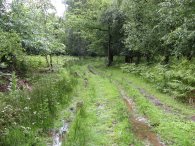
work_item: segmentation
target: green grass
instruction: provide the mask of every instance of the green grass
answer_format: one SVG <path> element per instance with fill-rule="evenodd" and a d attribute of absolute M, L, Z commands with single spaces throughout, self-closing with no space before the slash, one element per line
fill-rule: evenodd
<path fill-rule="evenodd" d="M 142 88 L 152 95 L 153 95 L 159 100 L 163 103 L 167 105 L 168 106 L 172 107 L 173 109 L 178 110 L 182 113 L 186 115 L 192 115 L 195 113 L 195 109 L 189 105 L 188 105 L 177 100 L 171 96 L 170 95 L 161 93 L 160 91 L 156 89 L 152 83 L 149 83 L 145 81 L 142 77 L 135 76 L 134 74 L 124 73 L 117 67 L 112 67 L 114 68 L 106 69 L 101 69 L 106 72 L 107 75 L 116 80 L 118 80 L 122 83 L 124 83 L 127 85 L 125 86 L 130 86 L 131 88 L 135 88 L 137 87 Z"/>
<path fill-rule="evenodd" d="M 146 64 L 141 64 L 137 65 L 133 64 L 123 64 L 121 68 L 124 72 L 127 72 L 139 76 L 137 77 L 141 77 L 146 81 L 152 83 L 154 87 L 155 88 L 164 93 L 168 93 L 176 98 L 180 99 L 182 101 L 188 102 L 188 101 L 192 96 L 193 98 L 193 92 L 195 84 L 195 79 L 194 81 L 195 76 L 194 71 L 195 73 L 194 67 L 195 69 L 194 63 L 193 61 L 189 61 L 185 59 L 180 59 L 182 60 L 176 60 L 172 62 L 167 65 L 163 65 L 159 63 L 154 64 L 150 65 Z"/>
<path fill-rule="evenodd" d="M 43 57 L 37 56 L 39 57 L 28 57 L 32 61 L 28 61 L 33 64 L 34 63 L 34 66 L 32 66 L 33 72 L 29 69 L 27 76 L 31 87 L 32 85 L 32 91 L 21 89 L 16 88 L 17 86 L 16 80 L 19 78 L 14 75 L 11 80 L 12 82 L 12 87 L 10 92 L 0 94 L 0 135 L 1 133 L 0 141 L 0 145 L 13 145 L 17 146 L 30 145 L 46 145 L 45 138 L 49 130 L 53 129 L 58 125 L 57 122 L 63 120 L 59 118 L 63 117 L 62 116 L 61 111 L 67 109 L 72 99 L 72 95 L 74 88 L 77 84 L 76 77 L 71 74 L 71 71 L 55 65 L 58 69 L 53 72 L 39 72 L 39 69 L 44 68 L 44 66 L 40 65 L 44 64 Z M 40 64 L 35 62 L 36 59 L 40 59 Z M 68 58 L 64 57 L 63 60 Z"/>
<path fill-rule="evenodd" d="M 123 73 L 118 65 L 108 68 L 103 65 L 103 58 L 91 59 L 92 58 L 78 60 L 77 58 L 67 57 L 58 57 L 58 63 L 55 56 L 54 58 L 55 68 L 54 72 L 39 72 L 46 69 L 46 63 L 44 58 L 39 56 L 30 56 L 27 60 L 32 66 L 27 75 L 34 89 L 32 92 L 20 91 L 13 92 L 10 94 L 0 94 L 0 99 L 1 103 L 0 110 L 0 123 L 2 126 L 0 128 L 4 135 L 1 139 L 0 145 L 32 145 L 34 144 L 44 146 L 48 140 L 47 131 L 53 128 L 59 129 L 62 125 L 61 120 L 64 119 L 70 121 L 70 128 L 68 133 L 65 137 L 63 146 L 115 146 L 144 145 L 144 143 L 134 135 L 127 108 L 120 94 L 119 83 L 129 96 L 135 102 L 138 113 L 147 117 L 153 131 L 156 132 L 167 145 L 182 146 L 188 146 L 195 145 L 195 123 L 185 119 L 194 115 L 195 111 L 192 107 L 178 101 L 166 94 L 161 93 L 155 88 L 153 83 L 148 83 L 141 77 L 127 73 Z M 172 112 L 168 113 L 161 107 L 156 106 L 140 93 L 137 87 L 142 88 L 150 94 L 155 96 L 159 101 L 178 113 Z M 95 70 L 95 74 L 89 70 L 88 66 Z M 74 111 L 70 112 L 70 108 L 74 107 Z"/>
<path fill-rule="evenodd" d="M 169 96 L 161 93 L 155 89 L 154 89 L 152 85 L 147 83 L 142 79 L 131 74 L 122 73 L 120 69 L 116 67 L 107 69 L 103 68 L 97 69 L 97 67 L 95 68 L 112 80 L 116 80 L 120 82 L 125 89 L 129 96 L 130 97 L 135 101 L 136 105 L 137 108 L 140 113 L 148 117 L 149 120 L 151 125 L 157 125 L 152 129 L 154 130 L 160 135 L 163 141 L 169 145 L 180 145 L 184 146 L 195 145 L 195 130 L 194 132 L 195 127 L 195 123 L 193 122 L 187 121 L 184 119 L 182 119 L 182 116 L 175 115 L 171 113 L 167 113 L 147 100 L 139 91 L 136 87 L 140 87 L 145 89 L 150 93 L 156 97 L 163 103 L 171 107 L 176 110 L 179 110 L 181 114 L 185 114 L 187 116 L 191 115 L 191 117 L 194 113 L 194 109 L 193 108 L 175 100 Z"/>
<path fill-rule="evenodd" d="M 169 114 L 165 113 L 152 104 L 147 100 L 136 90 L 128 86 L 126 86 L 126 90 L 128 91 L 128 95 L 133 98 L 136 103 L 137 107 L 140 112 L 148 117 L 152 125 L 158 125 L 153 129 L 158 133 L 159 133 L 163 140 L 169 145 L 180 145 L 184 146 L 195 145 L 195 136 L 194 138 L 195 131 L 194 133 L 195 123 L 193 123 L 195 122 L 185 121 L 174 115 Z"/>
<path fill-rule="evenodd" d="M 122 99 L 116 86 L 115 86 L 107 79 L 103 78 L 98 75 L 95 75 L 86 71 L 88 67 L 85 67 L 85 74 L 88 79 L 88 84 L 87 88 L 82 87 L 82 80 L 81 80 L 79 93 L 80 99 L 83 103 L 82 110 L 77 111 L 77 116 L 71 129 L 66 142 L 65 141 L 65 145 L 72 146 L 93 146 L 112 145 L 129 146 L 130 144 L 141 145 L 141 144 L 135 137 L 131 131 L 131 126 L 129 122 L 128 117 L 127 109 Z"/>

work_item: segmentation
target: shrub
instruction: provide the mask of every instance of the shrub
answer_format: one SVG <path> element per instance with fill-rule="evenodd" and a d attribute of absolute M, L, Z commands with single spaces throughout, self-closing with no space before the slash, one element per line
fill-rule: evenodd
<path fill-rule="evenodd" d="M 0 29 L 0 63 L 4 62 L 5 63 L 9 66 L 14 66 L 16 62 L 16 61 L 21 59 L 23 53 L 23 49 L 22 49 L 19 36 L 14 32 L 5 32 Z"/>
<path fill-rule="evenodd" d="M 145 64 L 138 65 L 132 64 L 126 64 L 121 67 L 121 69 L 125 72 L 131 73 L 140 76 L 149 82 L 155 84 L 156 88 L 163 92 L 172 94 L 173 95 L 178 98 L 179 98 L 184 101 L 185 101 L 189 100 L 187 94 L 195 89 L 195 66 L 193 63 L 186 60 L 182 60 L 182 61 L 176 63 L 176 62 L 168 66 L 169 65 L 163 65 L 159 64 L 147 66 L 149 65 Z"/>

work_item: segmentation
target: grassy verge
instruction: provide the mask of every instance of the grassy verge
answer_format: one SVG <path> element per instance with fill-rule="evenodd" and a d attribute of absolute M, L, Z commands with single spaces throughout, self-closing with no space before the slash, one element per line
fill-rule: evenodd
<path fill-rule="evenodd" d="M 10 85 L 11 85 L 9 92 L 0 94 L 0 136 L 0 145 L 17 145 L 15 146 L 24 145 L 47 145 L 43 137 L 47 137 L 49 131 L 54 128 L 57 119 L 59 118 L 61 110 L 67 107 L 72 99 L 71 95 L 76 84 L 76 80 L 69 70 L 64 69 L 60 66 L 55 72 L 39 72 L 44 66 L 36 64 L 33 60 L 31 63 L 35 63 L 34 67 L 32 67 L 33 71 L 28 70 L 29 74 L 25 75 L 29 78 L 28 80 L 28 84 L 31 88 L 31 90 L 25 89 L 20 89 L 18 86 L 18 78 L 14 73 L 12 76 Z M 26 87 L 28 85 L 25 82 L 24 86 Z M 34 60 L 36 57 L 29 58 Z M 40 60 L 44 60 L 41 57 Z M 44 62 L 41 63 L 44 64 Z"/>

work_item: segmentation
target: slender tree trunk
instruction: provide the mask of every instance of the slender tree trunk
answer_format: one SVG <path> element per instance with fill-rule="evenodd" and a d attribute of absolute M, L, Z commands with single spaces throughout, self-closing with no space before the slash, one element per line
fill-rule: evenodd
<path fill-rule="evenodd" d="M 187 58 L 190 62 L 192 60 L 193 56 L 193 52 L 190 52 L 187 56 Z"/>
<path fill-rule="evenodd" d="M 141 59 L 141 54 L 139 53 L 137 53 L 137 57 L 136 64 L 139 64 Z"/>
<path fill-rule="evenodd" d="M 166 55 L 164 61 L 165 64 L 168 64 L 170 59 L 170 56 L 168 55 Z"/>
<path fill-rule="evenodd" d="M 125 56 L 125 63 L 130 63 L 130 56 L 126 55 L 128 56 Z"/>
<path fill-rule="evenodd" d="M 148 52 L 146 55 L 146 60 L 148 64 L 150 61 L 150 54 Z"/>
<path fill-rule="evenodd" d="M 108 62 L 107 66 L 111 66 L 113 61 L 113 53 L 111 47 L 111 41 L 112 37 L 110 32 L 111 30 L 109 29 L 111 29 L 109 25 L 108 30 L 109 36 L 108 40 L 109 38 L 108 43 Z"/>
<path fill-rule="evenodd" d="M 130 59 L 130 63 L 133 63 L 133 56 L 131 56 Z"/>
<path fill-rule="evenodd" d="M 113 54 L 111 48 L 109 48 L 108 51 L 108 62 L 107 66 L 111 66 L 113 61 Z"/>
<path fill-rule="evenodd" d="M 47 63 L 47 67 L 50 67 L 50 64 L 48 59 L 48 55 L 45 55 L 46 63 Z"/>
<path fill-rule="evenodd" d="M 52 55 L 50 53 L 49 57 L 50 55 L 50 65 L 52 71 L 53 69 L 53 64 Z"/>

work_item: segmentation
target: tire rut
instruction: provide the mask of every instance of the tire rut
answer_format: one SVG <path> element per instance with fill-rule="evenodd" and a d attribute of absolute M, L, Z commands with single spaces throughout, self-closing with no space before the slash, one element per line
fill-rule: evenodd
<path fill-rule="evenodd" d="M 117 87 L 120 92 L 120 94 L 122 97 L 128 109 L 129 115 L 129 120 L 132 126 L 132 130 L 135 135 L 141 140 L 144 142 L 144 145 L 163 146 L 165 146 L 166 145 L 162 142 L 161 142 L 159 137 L 156 133 L 152 131 L 152 127 L 149 126 L 148 120 L 144 117 L 138 116 L 138 114 L 136 114 L 136 106 L 132 99 L 128 97 L 126 93 L 121 86 L 119 82 L 120 81 L 112 80 L 111 78 L 111 82 Z M 94 74 L 97 75 L 98 75 L 109 78 L 106 75 L 101 72 L 97 72 L 92 66 L 88 66 L 89 71 Z"/>
<path fill-rule="evenodd" d="M 182 110 L 174 108 L 165 104 L 161 102 L 158 98 L 151 94 L 147 91 L 144 89 L 132 84 L 132 82 L 127 83 L 132 85 L 130 86 L 132 86 L 140 92 L 140 94 L 141 94 L 147 99 L 154 105 L 157 107 L 158 107 L 166 113 L 173 114 L 180 117 L 181 118 L 185 120 L 186 120 L 190 121 L 195 122 L 194 116 L 195 118 L 195 116 L 191 115 L 188 115 L 184 113 L 182 113 Z"/>
<path fill-rule="evenodd" d="M 134 102 L 130 99 L 120 85 L 118 88 L 122 97 L 128 108 L 129 113 L 130 115 L 129 119 L 132 125 L 132 130 L 137 137 L 145 142 L 145 145 L 161 146 L 165 146 L 165 144 L 164 143 L 160 141 L 160 139 L 155 132 L 153 132 L 151 127 L 149 126 L 148 121 L 145 117 L 138 116 L 136 113 L 136 107 Z"/>

